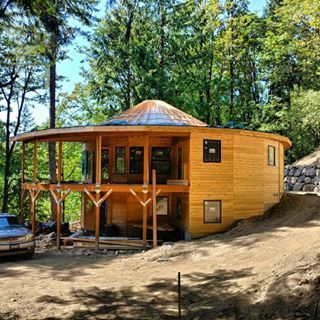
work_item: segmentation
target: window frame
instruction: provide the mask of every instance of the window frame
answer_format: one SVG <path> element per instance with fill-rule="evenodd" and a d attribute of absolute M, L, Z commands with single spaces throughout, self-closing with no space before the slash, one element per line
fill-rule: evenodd
<path fill-rule="evenodd" d="M 213 139 L 204 139 L 203 142 L 203 162 L 206 163 L 221 163 L 222 156 L 221 155 L 221 151 L 222 149 L 221 145 L 221 140 Z M 218 154 L 219 156 L 217 160 L 214 160 L 206 159 L 206 142 L 210 143 L 211 142 L 217 143 L 218 150 Z"/>
<path fill-rule="evenodd" d="M 126 147 L 122 146 L 121 147 L 119 146 L 120 147 L 115 147 L 115 174 L 120 175 L 125 175 L 126 173 Z M 124 168 L 123 172 L 120 172 L 116 169 L 118 169 L 117 165 L 118 155 L 117 153 L 118 149 L 123 149 L 124 151 Z"/>
<path fill-rule="evenodd" d="M 130 146 L 129 153 L 129 173 L 132 174 L 143 174 L 144 168 L 144 147 L 138 146 Z M 142 153 L 142 159 L 131 159 L 132 155 L 132 150 L 135 149 L 141 149 Z M 141 170 L 140 170 L 136 172 L 135 170 L 133 173 L 132 168 L 134 167 L 133 163 L 138 163 L 141 162 L 142 166 L 141 165 Z"/>
<path fill-rule="evenodd" d="M 151 170 L 155 169 L 157 173 L 157 174 L 162 175 L 170 175 L 171 173 L 171 148 L 166 146 L 161 147 L 161 146 L 159 147 L 151 147 Z M 164 160 L 162 159 L 153 159 L 153 152 L 157 150 L 158 149 L 167 149 L 169 153 L 169 158 Z M 165 162 L 169 164 L 168 169 L 167 171 L 161 171 L 157 170 L 157 169 L 154 164 L 156 162 L 161 162 L 165 163 Z"/>
<path fill-rule="evenodd" d="M 156 199 L 156 215 L 159 216 L 168 216 L 169 214 L 169 196 L 157 196 Z M 158 213 L 158 200 L 160 200 L 161 199 L 166 201 L 166 213 L 162 214 L 163 213 Z"/>
<path fill-rule="evenodd" d="M 268 145 L 268 166 L 272 166 L 275 167 L 276 165 L 276 147 L 271 145 Z M 271 161 L 270 156 L 270 150 L 273 149 L 273 161 Z"/>
<path fill-rule="evenodd" d="M 208 199 L 210 200 L 203 200 L 203 218 L 204 224 L 221 224 L 222 222 L 222 200 L 212 199 Z M 218 202 L 219 204 L 219 221 L 211 222 L 206 221 L 206 202 Z"/>

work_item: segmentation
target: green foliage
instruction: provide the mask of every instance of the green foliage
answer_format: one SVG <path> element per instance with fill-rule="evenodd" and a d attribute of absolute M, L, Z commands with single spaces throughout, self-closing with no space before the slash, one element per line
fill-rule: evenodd
<path fill-rule="evenodd" d="M 287 154 L 286 160 L 290 162 L 307 154 L 320 145 L 320 78 L 320 5 L 318 1 L 308 0 L 270 0 L 262 17 L 248 11 L 248 0 L 202 0 L 198 1 L 180 0 L 149 0 L 145 1 L 129 0 L 125 1 L 111 1 L 105 16 L 95 27 L 90 35 L 88 48 L 84 48 L 89 68 L 83 71 L 84 82 L 76 85 L 72 93 L 62 95 L 57 110 L 57 126 L 67 126 L 97 124 L 145 99 L 162 99 L 212 125 L 240 124 L 247 128 L 280 133 L 293 139 L 293 147 Z M 34 68 L 40 68 L 49 57 L 52 41 L 52 35 L 56 35 L 60 51 L 57 58 L 65 58 L 65 53 L 60 49 L 72 40 L 77 29 L 70 25 L 70 16 L 86 24 L 91 21 L 95 1 L 74 0 L 70 1 L 17 1 L 5 10 L 0 5 L 0 43 L 3 49 L 0 53 L 0 85 L 9 80 L 10 70 L 19 61 L 31 61 Z M 63 148 L 64 158 L 64 180 L 80 181 L 81 144 L 65 143 Z M 13 156 L 10 192 L 10 209 L 19 210 L 19 163 L 21 156 L 21 150 L 19 146 Z M 67 220 L 78 220 L 81 205 L 79 196 L 76 192 L 68 197 L 64 213 Z M 48 148 L 46 144 L 38 144 L 39 178 L 48 180 Z M 36 98 L 31 96 L 27 102 L 19 131 L 30 129 L 30 108 Z M 29 17 L 28 21 L 22 19 L 16 26 L 14 39 L 7 31 L 9 22 L 16 21 L 18 11 Z M 4 171 L 5 129 L 0 127 L 0 170 Z M 50 210 L 48 197 L 41 197 L 39 213 L 43 219 L 47 218 Z M 27 161 L 27 175 L 31 174 L 33 149 L 29 149 L 31 155 Z M 23 78 L 21 74 L 16 92 L 20 91 Z M 26 43 L 23 35 L 34 30 Z M 0 100 L 0 112 L 7 106 Z M 44 78 L 36 69 L 35 74 L 40 80 Z M 28 66 L 24 64 L 19 67 L 20 71 Z M 45 84 L 41 80 L 39 86 L 44 88 Z M 10 121 L 10 127 L 14 126 L 14 121 Z M 3 175 L 0 180 L 2 186 Z"/>

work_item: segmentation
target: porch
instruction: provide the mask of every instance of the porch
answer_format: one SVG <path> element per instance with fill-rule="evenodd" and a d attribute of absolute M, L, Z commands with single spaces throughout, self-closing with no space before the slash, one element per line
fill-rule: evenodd
<path fill-rule="evenodd" d="M 63 136 L 27 141 L 23 141 L 22 180 L 22 204 L 28 192 L 30 196 L 30 217 L 33 231 L 35 231 L 36 211 L 36 201 L 41 192 L 49 192 L 54 199 L 57 207 L 57 249 L 61 243 L 60 226 L 62 219 L 62 205 L 71 192 L 79 192 L 82 198 L 81 211 L 81 221 L 82 229 L 93 232 L 95 248 L 99 250 L 100 236 L 111 237 L 115 234 L 112 230 L 112 225 L 120 231 L 117 235 L 130 238 L 133 233 L 137 245 L 146 246 L 148 240 L 152 240 L 153 246 L 157 245 L 157 234 L 161 228 L 173 226 L 183 229 L 183 224 L 188 212 L 189 174 L 189 138 L 188 133 L 183 134 L 151 132 L 146 132 L 138 134 L 134 132 L 116 133 L 99 132 L 94 135 L 83 135 Z M 51 183 L 47 181 L 40 181 L 37 175 L 37 146 L 38 142 L 57 142 L 57 183 Z M 64 142 L 82 143 L 81 181 L 66 181 L 63 177 L 63 146 Z M 33 143 L 33 170 L 31 179 L 25 177 L 26 146 Z M 132 228 L 141 230 L 140 234 Z M 24 216 L 24 205 L 21 211 Z M 159 213 L 159 206 L 163 208 Z"/>

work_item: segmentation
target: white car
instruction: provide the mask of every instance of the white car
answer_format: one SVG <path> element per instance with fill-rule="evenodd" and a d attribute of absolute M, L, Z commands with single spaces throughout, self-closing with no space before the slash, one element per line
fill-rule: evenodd
<path fill-rule="evenodd" d="M 13 215 L 5 214 L 0 214 L 0 256 L 19 255 L 24 255 L 31 258 L 33 256 L 35 248 L 35 241 L 32 232 L 24 226 L 20 224 L 17 217 Z"/>

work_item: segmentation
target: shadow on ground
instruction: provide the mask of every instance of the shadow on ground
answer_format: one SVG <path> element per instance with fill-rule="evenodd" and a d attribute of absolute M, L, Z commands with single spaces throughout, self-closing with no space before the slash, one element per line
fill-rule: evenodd
<path fill-rule="evenodd" d="M 239 279 L 252 276 L 251 269 L 237 270 L 218 270 L 210 275 L 199 272 L 191 274 L 182 275 L 182 319 L 196 319 L 200 320 L 220 319 L 249 320 L 284 319 L 288 320 L 297 319 L 320 319 L 315 313 L 315 308 L 320 292 L 320 286 L 319 279 L 315 279 L 300 290 L 289 291 L 290 274 L 285 274 L 270 285 L 263 300 L 259 301 L 252 301 L 253 293 L 259 292 L 259 283 L 246 291 L 242 291 L 236 284 Z M 177 279 L 169 278 L 159 278 L 149 285 L 142 288 L 104 289 L 93 287 L 83 290 L 73 291 L 71 300 L 63 300 L 58 297 L 48 295 L 39 297 L 38 303 L 62 305 L 66 308 L 74 304 L 79 306 L 71 315 L 65 318 L 66 320 L 87 319 L 137 319 L 143 320 L 156 319 L 178 319 L 177 306 Z M 59 320 L 52 315 L 44 319 L 48 320 Z M 7 320 L 16 318 L 3 318 Z"/>

